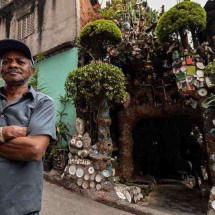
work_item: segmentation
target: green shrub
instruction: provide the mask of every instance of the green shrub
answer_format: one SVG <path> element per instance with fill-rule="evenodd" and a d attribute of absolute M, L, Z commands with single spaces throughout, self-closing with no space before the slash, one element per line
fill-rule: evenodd
<path fill-rule="evenodd" d="M 215 75 L 215 60 L 212 60 L 214 61 L 210 63 L 205 67 L 204 72 L 206 74 L 210 76 L 211 75 Z"/>
<path fill-rule="evenodd" d="M 162 43 L 168 42 L 179 35 L 180 35 L 181 39 L 185 38 L 186 31 L 190 31 L 192 34 L 193 39 L 195 39 L 196 35 L 193 35 L 205 29 L 206 25 L 206 11 L 202 8 L 200 4 L 193 2 L 189 1 L 185 1 L 177 4 L 169 10 L 162 15 L 159 20 L 156 29 L 156 33 L 158 40 Z"/>
<path fill-rule="evenodd" d="M 80 101 L 86 104 L 91 104 L 95 103 L 95 106 L 101 98 L 105 98 L 110 101 L 112 100 L 117 102 L 121 102 L 126 94 L 125 87 L 125 77 L 121 69 L 117 67 L 110 64 L 104 63 L 99 63 L 95 64 L 90 64 L 79 68 L 69 73 L 66 80 L 65 87 L 66 91 L 68 95 L 75 104 L 78 104 Z"/>
<path fill-rule="evenodd" d="M 80 46 L 82 47 L 88 52 L 96 59 L 100 59 L 102 55 L 105 51 L 106 53 L 107 48 L 118 44 L 122 41 L 122 35 L 121 30 L 117 27 L 115 23 L 109 20 L 97 20 L 87 24 L 82 30 L 80 34 L 79 41 Z"/>

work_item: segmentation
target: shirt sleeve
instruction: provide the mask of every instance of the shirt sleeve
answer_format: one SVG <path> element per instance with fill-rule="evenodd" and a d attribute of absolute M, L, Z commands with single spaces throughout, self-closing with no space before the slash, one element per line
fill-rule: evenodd
<path fill-rule="evenodd" d="M 51 137 L 52 141 L 55 141 L 56 139 L 55 117 L 55 108 L 53 100 L 51 100 L 51 99 L 47 97 L 40 101 L 36 107 L 33 111 L 28 125 L 28 135 L 47 135 Z"/>

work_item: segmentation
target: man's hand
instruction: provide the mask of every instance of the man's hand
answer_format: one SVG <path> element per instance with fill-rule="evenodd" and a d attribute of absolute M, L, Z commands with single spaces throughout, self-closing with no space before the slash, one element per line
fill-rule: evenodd
<path fill-rule="evenodd" d="M 4 140 L 8 140 L 19 137 L 23 137 L 27 136 L 27 127 L 24 127 L 12 125 L 13 126 L 6 126 L 2 128 L 2 131 Z"/>
<path fill-rule="evenodd" d="M 50 137 L 46 135 L 36 135 L 32 136 L 20 137 L 14 138 L 12 139 L 0 144 L 0 156 L 4 157 L 11 160 L 28 161 L 39 161 L 44 156 L 45 152 L 46 149 L 50 141 Z"/>

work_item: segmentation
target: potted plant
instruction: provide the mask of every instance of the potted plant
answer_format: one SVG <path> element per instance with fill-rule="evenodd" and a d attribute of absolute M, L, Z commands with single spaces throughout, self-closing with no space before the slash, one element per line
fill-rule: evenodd
<path fill-rule="evenodd" d="M 53 150 L 55 146 L 55 142 L 51 142 L 47 148 L 45 155 L 43 158 L 43 165 L 44 171 L 50 171 L 53 167 Z"/>
<path fill-rule="evenodd" d="M 65 96 L 60 96 L 60 101 L 63 106 L 63 108 L 62 110 L 57 112 L 57 116 L 59 117 L 58 121 L 56 123 L 56 131 L 57 143 L 52 147 L 51 154 L 53 158 L 53 168 L 62 171 L 66 167 L 68 160 L 68 154 L 69 152 L 68 147 L 65 143 L 64 145 L 64 141 L 67 142 L 71 136 L 69 133 L 69 123 L 64 122 L 63 119 L 63 118 L 69 114 L 65 113 L 66 105 L 69 100 L 69 98 L 66 94 Z"/>

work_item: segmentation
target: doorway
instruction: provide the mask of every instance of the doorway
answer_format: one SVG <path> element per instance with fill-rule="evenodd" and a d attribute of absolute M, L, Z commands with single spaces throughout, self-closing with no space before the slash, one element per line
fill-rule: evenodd
<path fill-rule="evenodd" d="M 188 137 L 191 133 L 193 125 L 193 119 L 191 119 L 187 116 L 182 115 L 180 116 L 172 116 L 149 118 L 145 119 L 140 119 L 133 129 L 133 133 L 132 133 L 134 144 L 133 151 L 133 155 L 134 175 L 151 175 L 158 179 L 163 178 L 180 179 L 178 178 L 182 176 L 178 173 L 181 171 L 188 171 L 189 167 L 187 160 L 187 153 L 189 145 L 187 141 Z"/>

